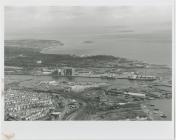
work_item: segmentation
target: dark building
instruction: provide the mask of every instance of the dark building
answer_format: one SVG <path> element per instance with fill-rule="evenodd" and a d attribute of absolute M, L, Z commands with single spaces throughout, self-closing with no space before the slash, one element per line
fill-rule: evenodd
<path fill-rule="evenodd" d="M 64 76 L 72 76 L 73 74 L 72 68 L 68 68 L 64 69 Z"/>

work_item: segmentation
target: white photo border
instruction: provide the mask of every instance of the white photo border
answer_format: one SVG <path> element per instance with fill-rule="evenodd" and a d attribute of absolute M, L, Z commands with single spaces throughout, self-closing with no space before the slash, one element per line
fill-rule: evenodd
<path fill-rule="evenodd" d="M 1 94 L 1 123 L 2 125 L 0 129 L 2 133 L 6 131 L 14 132 L 15 136 L 15 140 L 103 140 L 134 139 L 142 139 L 149 140 L 147 139 L 168 140 L 175 139 L 175 84 L 176 86 L 175 79 L 175 53 L 176 55 L 175 42 L 175 0 L 12 0 L 4 0 L 0 6 L 0 43 L 0 75 L 1 77 L 0 90 L 3 91 L 4 67 L 4 7 L 7 6 L 107 6 L 130 5 L 167 5 L 172 5 L 172 67 L 172 121 L 100 121 L 39 121 L 11 121 L 13 122 L 4 121 L 4 101 L 3 94 Z"/>

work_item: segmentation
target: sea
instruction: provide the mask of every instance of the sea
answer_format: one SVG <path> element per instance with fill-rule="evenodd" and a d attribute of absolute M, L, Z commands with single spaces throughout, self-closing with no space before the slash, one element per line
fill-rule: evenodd
<path fill-rule="evenodd" d="M 58 46 L 46 48 L 41 51 L 42 53 L 57 54 L 70 54 L 82 56 L 93 55 L 99 55 L 97 54 L 104 55 L 111 55 L 119 57 L 122 57 L 134 60 L 137 60 L 152 64 L 166 65 L 170 67 L 172 66 L 172 42 L 170 41 L 163 41 L 159 40 L 154 42 L 151 38 L 150 40 L 134 38 L 125 40 L 127 39 L 111 36 L 113 37 L 106 38 L 102 36 L 98 38 L 94 37 L 94 38 L 90 37 L 84 38 L 75 38 L 69 39 L 71 38 L 63 39 L 65 38 L 58 40 L 62 42 L 63 44 L 62 46 Z"/>
<path fill-rule="evenodd" d="M 172 99 L 159 99 L 161 100 L 158 99 L 156 100 L 149 101 L 151 102 L 149 103 L 155 105 L 155 108 L 160 109 L 158 110 L 162 112 L 168 117 L 164 120 L 172 120 L 172 112 L 171 114 L 172 110 Z"/>

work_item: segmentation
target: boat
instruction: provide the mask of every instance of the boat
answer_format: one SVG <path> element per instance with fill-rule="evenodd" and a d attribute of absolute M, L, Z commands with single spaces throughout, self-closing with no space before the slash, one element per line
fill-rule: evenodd
<path fill-rule="evenodd" d="M 157 79 L 156 76 L 148 76 L 144 75 L 134 74 L 130 76 L 128 76 L 129 81 L 130 80 L 140 80 L 149 81 L 153 81 Z"/>
<path fill-rule="evenodd" d="M 111 74 L 106 75 L 108 74 L 104 75 L 101 75 L 100 78 L 103 79 L 116 79 L 116 77 Z"/>
<path fill-rule="evenodd" d="M 92 43 L 93 43 L 93 41 L 87 40 L 83 42 L 89 44 Z"/>
<path fill-rule="evenodd" d="M 164 114 L 160 114 L 160 117 L 165 118 L 166 118 L 168 117 Z"/>
<path fill-rule="evenodd" d="M 117 78 L 110 76 L 109 76 L 101 76 L 101 79 L 108 79 L 113 80 Z"/>
<path fill-rule="evenodd" d="M 158 114 L 160 112 L 156 111 L 153 111 L 154 114 Z"/>

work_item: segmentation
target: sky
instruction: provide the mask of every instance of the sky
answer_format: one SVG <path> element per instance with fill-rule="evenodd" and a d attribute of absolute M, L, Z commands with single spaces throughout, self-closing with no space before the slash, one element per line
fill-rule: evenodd
<path fill-rule="evenodd" d="M 140 5 L 127 6 L 122 6 L 86 6 L 88 7 L 80 6 L 72 6 L 68 7 L 58 6 L 52 6 L 14 7 L 5 7 L 5 39 L 54 39 L 59 40 L 65 44 L 64 48 L 57 48 L 60 52 L 71 50 L 73 52 L 77 54 L 96 53 L 108 53 L 114 55 L 120 55 L 138 59 L 138 57 L 134 57 L 140 53 L 135 52 L 142 48 L 147 52 L 152 54 L 151 47 L 155 47 L 156 49 L 153 53 L 153 57 L 157 53 L 157 49 L 162 54 L 164 58 L 162 58 L 164 62 L 160 62 L 159 58 L 162 56 L 158 56 L 157 61 L 164 64 L 171 63 L 171 50 L 172 18 L 172 14 L 171 6 L 165 5 L 148 5 L 150 6 Z M 93 40 L 95 43 L 88 46 L 79 43 L 86 40 Z M 128 47 L 132 46 L 130 50 L 134 54 L 126 53 L 125 55 L 125 51 Z M 54 50 L 47 50 L 51 53 L 56 52 L 56 47 Z M 111 51 L 115 49 L 119 53 L 115 53 L 114 51 Z M 148 56 L 143 60 L 152 61 L 146 59 Z M 105 47 L 96 47 L 101 45 Z M 110 52 L 107 47 L 111 49 Z M 150 45 L 150 47 L 146 48 Z"/>
<path fill-rule="evenodd" d="M 118 34 L 139 33 L 165 32 L 170 32 L 171 28 L 171 7 L 167 6 L 128 6 L 106 7 L 55 7 L 49 6 L 51 7 L 5 7 L 5 38 L 9 39 L 32 38 L 38 37 L 41 38 L 52 38 L 76 36 L 84 36 L 92 34 L 97 35 L 104 33 L 104 34 Z M 114 32 L 112 33 L 112 29 Z"/>

